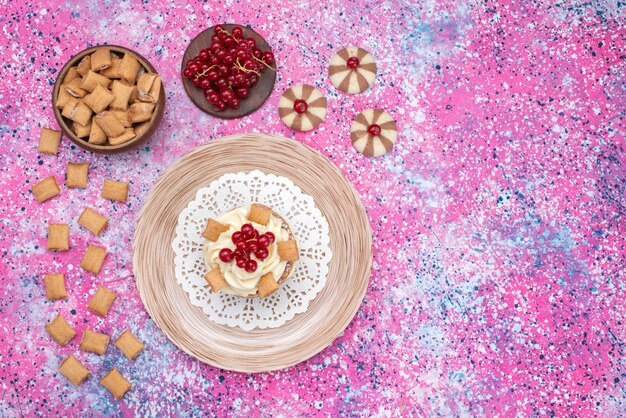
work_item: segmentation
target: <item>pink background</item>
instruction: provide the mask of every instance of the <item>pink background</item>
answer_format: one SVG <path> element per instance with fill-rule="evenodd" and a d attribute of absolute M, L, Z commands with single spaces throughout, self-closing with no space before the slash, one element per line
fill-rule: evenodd
<path fill-rule="evenodd" d="M 0 415 L 181 415 L 295 416 L 352 414 L 365 416 L 538 415 L 616 416 L 625 412 L 625 190 L 624 141 L 626 105 L 624 3 L 612 1 L 570 2 L 452 2 L 446 1 L 334 2 L 210 2 L 174 6 L 167 2 L 0 2 L 2 66 L 0 88 L 0 248 Z M 373 272 L 365 300 L 353 322 L 333 345 L 306 362 L 282 371 L 253 375 L 225 372 L 195 361 L 176 348 L 151 321 L 139 298 L 132 273 L 131 244 L 135 218 L 150 188 L 170 163 L 194 147 L 225 135 L 252 131 L 284 135 L 313 147 L 337 164 L 360 193 L 372 226 L 374 242 Z M 163 76 L 168 102 L 159 131 L 143 148 L 110 158 L 82 151 L 64 137 L 58 157 L 37 154 L 40 126 L 56 127 L 49 99 L 57 72 L 72 55 L 87 47 L 105 42 L 130 47 L 148 58 Z M 224 22 L 249 24 L 272 44 L 279 66 L 276 88 L 264 106 L 250 117 L 226 122 L 203 114 L 186 98 L 179 75 L 181 59 L 189 40 L 208 26 Z M 78 338 L 59 348 L 42 329 L 60 311 L 80 333 L 87 327 L 117 336 L 128 327 L 148 346 L 135 362 L 127 361 L 114 346 L 102 357 L 78 351 Z M 313 132 L 295 134 L 282 124 L 275 109 L 281 93 L 293 83 L 312 83 L 322 90 L 330 103 L 326 122 Z M 399 123 L 399 142 L 384 158 L 368 159 L 357 153 L 348 141 L 351 121 L 357 113 L 372 106 L 388 110 Z M 372 89 L 354 97 L 338 92 L 327 79 L 328 60 L 340 47 L 360 45 L 376 56 L 379 72 Z M 94 277 L 77 266 L 92 236 L 75 223 L 87 204 L 110 217 L 110 227 L 97 241 L 111 251 L 100 275 Z M 47 222 L 70 223 L 72 250 L 57 255 L 44 249 Z M 77 389 L 56 372 L 60 360 L 73 352 L 94 374 Z M 100 282 L 121 294 L 108 317 L 101 320 L 85 308 Z M 114 365 L 135 385 L 121 401 L 114 401 L 97 380 Z M 47 302 L 41 276 L 52 270 L 66 272 L 69 300 Z M 64 178 L 67 161 L 91 162 L 87 190 L 65 189 Z M 128 204 L 111 203 L 98 197 L 104 177 L 131 182 Z M 29 190 L 32 184 L 52 173 L 62 186 L 62 195 L 38 205 Z"/>

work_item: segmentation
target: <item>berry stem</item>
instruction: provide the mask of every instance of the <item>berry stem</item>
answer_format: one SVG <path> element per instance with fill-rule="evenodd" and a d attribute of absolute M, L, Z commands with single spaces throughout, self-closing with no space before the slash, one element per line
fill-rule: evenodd
<path fill-rule="evenodd" d="M 236 67 L 240 70 L 246 73 L 252 72 L 256 74 L 256 75 L 260 77 L 260 74 L 254 70 L 245 68 L 245 67 L 240 64 L 239 59 L 238 57 L 236 60 Z"/>
<path fill-rule="evenodd" d="M 202 72 L 200 73 L 196 73 L 195 76 L 196 79 L 203 77 L 208 74 L 208 71 L 215 67 L 219 66 L 217 65 L 213 65 Z"/>
<path fill-rule="evenodd" d="M 226 34 L 231 36 L 235 41 L 235 42 L 239 44 L 239 40 L 238 40 L 233 36 L 232 36 L 230 32 L 229 32 L 225 29 L 221 29 L 220 27 L 221 32 L 227 33 Z"/>
<path fill-rule="evenodd" d="M 252 58 L 257 61 L 265 65 L 266 67 L 275 72 L 276 70 L 264 61 L 255 57 L 254 55 L 251 55 Z"/>

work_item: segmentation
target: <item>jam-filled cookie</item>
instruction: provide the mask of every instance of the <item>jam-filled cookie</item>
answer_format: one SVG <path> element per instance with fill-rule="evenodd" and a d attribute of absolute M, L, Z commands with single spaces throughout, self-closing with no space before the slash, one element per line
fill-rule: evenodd
<path fill-rule="evenodd" d="M 396 141 L 397 135 L 396 123 L 388 113 L 380 109 L 367 109 L 357 115 L 352 124 L 351 131 L 351 139 L 354 146 L 357 150 L 365 155 L 375 157 L 383 155 L 392 149 Z"/>
<path fill-rule="evenodd" d="M 327 101 L 319 90 L 312 86 L 303 84 L 298 84 L 285 91 L 279 101 L 278 108 L 279 114 L 285 125 L 294 130 L 299 131 L 307 131 L 316 128 L 325 118 L 327 111 Z"/>
<path fill-rule="evenodd" d="M 358 47 L 348 47 L 338 51 L 331 60 L 329 71 L 330 79 L 334 86 L 345 93 L 354 94 L 360 93 L 370 87 L 376 76 L 377 68 L 376 63 L 372 55 L 367 51 Z"/>

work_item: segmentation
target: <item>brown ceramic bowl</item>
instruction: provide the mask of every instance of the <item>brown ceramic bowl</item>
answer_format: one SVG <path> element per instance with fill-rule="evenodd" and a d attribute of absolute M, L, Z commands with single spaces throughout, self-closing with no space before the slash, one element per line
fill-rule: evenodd
<path fill-rule="evenodd" d="M 212 41 L 211 39 L 215 32 L 214 27 L 210 27 L 199 34 L 191 41 L 185 52 L 181 66 L 181 76 L 184 88 L 188 96 L 197 107 L 206 113 L 218 118 L 227 119 L 233 119 L 245 116 L 259 109 L 271 94 L 275 83 L 276 75 L 276 71 L 266 69 L 261 75 L 260 79 L 250 90 L 250 94 L 247 98 L 240 101 L 240 106 L 236 109 L 228 108 L 223 111 L 219 111 L 204 97 L 204 93 L 202 89 L 193 85 L 191 81 L 182 74 L 185 68 L 187 62 L 197 56 L 202 49 L 209 48 Z M 258 47 L 263 51 L 272 51 L 267 42 L 255 31 L 243 25 L 227 24 L 223 24 L 224 29 L 230 32 L 234 26 L 242 27 L 244 37 L 250 37 L 255 39 Z M 274 69 L 278 68 L 275 60 L 272 65 Z"/>
<path fill-rule="evenodd" d="M 107 154 L 112 154 L 126 151 L 146 141 L 154 132 L 162 119 L 165 106 L 165 92 L 162 83 L 159 99 L 157 103 L 149 126 L 143 134 L 134 138 L 127 142 L 116 145 L 99 145 L 91 144 L 85 139 L 80 138 L 72 132 L 71 127 L 72 121 L 62 116 L 60 109 L 56 108 L 55 103 L 58 96 L 61 84 L 66 74 L 71 67 L 78 64 L 84 56 L 91 54 L 100 47 L 109 47 L 111 51 L 122 55 L 127 52 L 132 53 L 144 68 L 151 72 L 158 73 L 154 67 L 142 56 L 134 51 L 121 46 L 109 45 L 100 45 L 82 51 L 74 56 L 64 65 L 57 78 L 54 87 L 52 97 L 52 103 L 55 117 L 64 134 L 71 139 L 74 143 L 83 148 L 93 152 Z"/>

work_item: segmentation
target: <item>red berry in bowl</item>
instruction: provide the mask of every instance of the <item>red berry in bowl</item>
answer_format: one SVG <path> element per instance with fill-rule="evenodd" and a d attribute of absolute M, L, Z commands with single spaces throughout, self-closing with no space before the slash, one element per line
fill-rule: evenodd
<path fill-rule="evenodd" d="M 246 78 L 245 74 L 241 73 L 239 73 L 233 76 L 234 82 L 235 82 L 237 86 L 241 85 L 244 83 L 245 83 Z"/>
<path fill-rule="evenodd" d="M 261 260 L 265 260 L 268 256 L 269 255 L 269 251 L 265 248 L 261 247 L 262 248 L 258 248 L 254 253 L 257 258 Z"/>
<path fill-rule="evenodd" d="M 202 78 L 200 81 L 200 86 L 203 90 L 206 89 L 210 88 L 211 84 L 211 81 L 207 78 Z"/>
<path fill-rule="evenodd" d="M 232 90 L 230 89 L 225 89 L 221 91 L 221 98 L 224 102 L 228 103 L 234 98 L 234 94 Z M 242 233 L 243 231 L 244 235 L 248 235 L 243 229 L 242 228 Z"/>
<path fill-rule="evenodd" d="M 214 41 L 210 44 L 209 49 L 211 53 L 216 54 L 219 50 L 223 49 L 223 45 L 218 41 Z"/>
<path fill-rule="evenodd" d="M 243 99 L 247 98 L 249 96 L 249 92 L 248 88 L 244 87 L 240 87 L 236 89 L 235 88 L 235 93 L 238 98 Z M 243 79 L 245 83 L 245 75 Z"/>
<path fill-rule="evenodd" d="M 256 40 L 253 38 L 246 38 L 245 41 L 248 45 L 249 48 L 251 49 L 255 47 L 256 47 Z"/>
<path fill-rule="evenodd" d="M 192 83 L 195 87 L 199 87 L 200 85 L 200 79 L 199 79 L 195 77 L 192 79 Z"/>
<path fill-rule="evenodd" d="M 235 58 L 242 62 L 249 58 L 250 54 L 249 53 L 246 49 L 239 47 L 235 52 Z"/>
<path fill-rule="evenodd" d="M 274 54 L 270 51 L 265 51 L 262 55 L 262 59 L 265 63 L 270 64 L 274 62 Z"/>
<path fill-rule="evenodd" d="M 215 94 L 215 90 L 210 87 L 206 89 L 204 89 L 204 95 L 206 99 L 210 102 L 210 97 L 214 92 Z"/>
<path fill-rule="evenodd" d="M 239 107 L 240 103 L 240 99 L 236 97 L 235 97 L 229 102 L 228 106 L 233 109 L 237 109 Z"/>
<path fill-rule="evenodd" d="M 235 258 L 234 257 L 233 251 L 227 248 L 223 248 L 219 253 L 219 257 L 222 262 L 226 263 L 231 261 Z"/>
<path fill-rule="evenodd" d="M 231 65 L 234 63 L 235 59 L 232 53 L 228 52 L 230 53 L 226 54 L 222 60 L 222 62 L 226 65 Z"/>
<path fill-rule="evenodd" d="M 209 102 L 215 105 L 217 103 L 221 101 L 219 93 L 217 91 L 213 91 L 209 96 L 208 98 Z M 237 232 L 232 236 L 234 237 L 238 232 Z M 238 236 L 241 237 L 241 235 Z"/>
<path fill-rule="evenodd" d="M 251 273 L 255 272 L 257 269 L 257 262 L 254 260 L 248 260 L 246 263 L 245 267 L 245 271 Z"/>
<path fill-rule="evenodd" d="M 222 43 L 227 47 L 231 47 L 236 44 L 236 43 L 235 39 L 231 36 L 227 36 L 223 39 Z"/>
<path fill-rule="evenodd" d="M 210 81 L 216 81 L 219 77 L 219 72 L 214 68 L 207 70 L 207 77 L 208 77 Z"/>
<path fill-rule="evenodd" d="M 204 49 L 202 50 L 201 50 L 198 56 L 198 58 L 202 61 L 208 61 L 210 57 L 210 53 L 209 49 Z"/>
<path fill-rule="evenodd" d="M 225 31 L 224 27 L 221 25 L 219 24 L 214 26 L 214 33 L 218 34 Z"/>
<path fill-rule="evenodd" d="M 243 36 L 243 29 L 240 27 L 234 27 L 231 31 L 232 36 L 236 39 L 241 39 Z"/>
<path fill-rule="evenodd" d="M 222 62 L 226 54 L 228 54 L 228 52 L 224 49 L 221 46 L 219 50 L 213 51 L 214 55 L 219 61 L 220 62 Z"/>
<path fill-rule="evenodd" d="M 229 70 L 228 66 L 224 64 L 221 64 L 217 66 L 218 71 L 221 76 L 224 76 L 228 75 L 229 71 Z"/>
<path fill-rule="evenodd" d="M 216 85 L 218 89 L 223 90 L 229 89 L 228 88 L 228 84 L 226 79 L 222 77 L 219 77 L 215 82 Z"/>
<path fill-rule="evenodd" d="M 220 100 L 218 102 L 214 103 L 214 105 L 218 111 L 222 111 L 226 109 L 227 106 L 226 103 Z"/>
<path fill-rule="evenodd" d="M 185 70 L 183 72 L 184 77 L 189 78 L 191 78 L 192 77 L 194 73 L 193 72 L 190 68 L 185 68 Z"/>
<path fill-rule="evenodd" d="M 270 244 L 274 242 L 275 240 L 275 235 L 271 232 L 269 231 L 265 233 L 265 236 L 267 236 L 269 240 Z"/>

